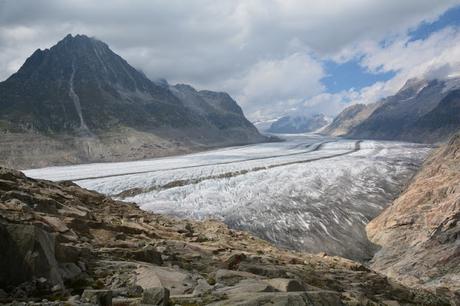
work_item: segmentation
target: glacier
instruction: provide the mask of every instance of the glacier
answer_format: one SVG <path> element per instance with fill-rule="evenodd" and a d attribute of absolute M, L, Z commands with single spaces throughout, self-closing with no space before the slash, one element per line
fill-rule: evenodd
<path fill-rule="evenodd" d="M 276 143 L 267 143 L 220 149 L 186 155 L 129 162 L 102 163 L 24 170 L 25 174 L 32 177 L 53 180 L 71 180 L 79 185 L 123 200 L 137 203 L 142 209 L 178 217 L 202 220 L 208 218 L 223 220 L 231 228 L 248 231 L 281 247 L 308 252 L 322 252 L 361 261 L 369 259 L 377 249 L 366 237 L 365 225 L 392 201 L 412 177 L 432 148 L 426 145 L 400 142 L 338 139 L 306 134 L 302 135 L 281 135 L 287 141 Z"/>

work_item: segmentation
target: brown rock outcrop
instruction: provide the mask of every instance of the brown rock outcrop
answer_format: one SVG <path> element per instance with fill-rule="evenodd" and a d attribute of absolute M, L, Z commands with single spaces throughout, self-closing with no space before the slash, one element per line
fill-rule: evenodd
<path fill-rule="evenodd" d="M 456 134 L 451 140 L 436 151 L 425 163 L 421 170 L 402 194 L 394 203 L 383 211 L 381 215 L 368 224 L 367 231 L 370 240 L 383 247 L 373 258 L 371 267 L 376 270 L 396 279 L 407 285 L 429 288 L 437 288 L 438 292 L 448 288 L 459 295 L 460 285 L 460 134 Z"/>

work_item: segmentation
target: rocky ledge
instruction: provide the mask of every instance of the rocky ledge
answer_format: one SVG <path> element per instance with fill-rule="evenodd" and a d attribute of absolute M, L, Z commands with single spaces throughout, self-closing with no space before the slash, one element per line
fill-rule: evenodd
<path fill-rule="evenodd" d="M 345 259 L 324 254 L 314 255 L 284 251 L 246 233 L 228 229 L 224 224 L 214 221 L 197 222 L 174 219 L 140 210 L 135 204 L 116 201 L 97 193 L 83 189 L 70 182 L 56 183 L 28 178 L 20 172 L 0 167 L 0 303 L 19 303 L 61 305 L 138 305 L 142 304 L 163 305 L 450 305 L 448 297 L 420 289 L 409 289 L 357 263 Z"/>

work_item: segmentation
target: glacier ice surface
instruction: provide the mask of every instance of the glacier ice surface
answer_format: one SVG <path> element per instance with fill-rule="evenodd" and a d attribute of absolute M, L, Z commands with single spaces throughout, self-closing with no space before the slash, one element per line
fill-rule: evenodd
<path fill-rule="evenodd" d="M 324 251 L 332 255 L 338 255 L 357 260 L 365 260 L 371 257 L 377 248 L 366 239 L 365 225 L 396 197 L 430 151 L 430 147 L 418 144 L 384 141 L 363 141 L 329 138 L 312 135 L 287 136 L 287 141 L 279 143 L 268 143 L 228 148 L 180 156 L 129 162 L 103 163 L 25 170 L 26 175 L 53 180 L 73 180 L 83 187 L 134 202 L 143 209 L 184 218 L 200 219 L 211 218 L 220 219 L 232 228 L 246 230 L 281 247 L 310 252 Z"/>

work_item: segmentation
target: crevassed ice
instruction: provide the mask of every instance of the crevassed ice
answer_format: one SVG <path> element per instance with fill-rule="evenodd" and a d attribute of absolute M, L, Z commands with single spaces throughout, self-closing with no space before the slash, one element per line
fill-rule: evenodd
<path fill-rule="evenodd" d="M 25 174 L 52 179 L 83 179 L 76 182 L 81 186 L 111 195 L 136 188 L 136 194 L 124 200 L 136 202 L 142 209 L 176 216 L 195 219 L 218 218 L 234 228 L 247 230 L 282 247 L 312 252 L 324 251 L 330 254 L 339 255 L 363 261 L 371 256 L 376 249 L 366 238 L 365 225 L 396 197 L 431 149 L 423 145 L 398 142 L 364 141 L 343 140 L 304 136 L 289 137 L 287 142 L 254 145 L 224 149 L 182 156 L 133 162 L 83 165 L 30 170 Z"/>

